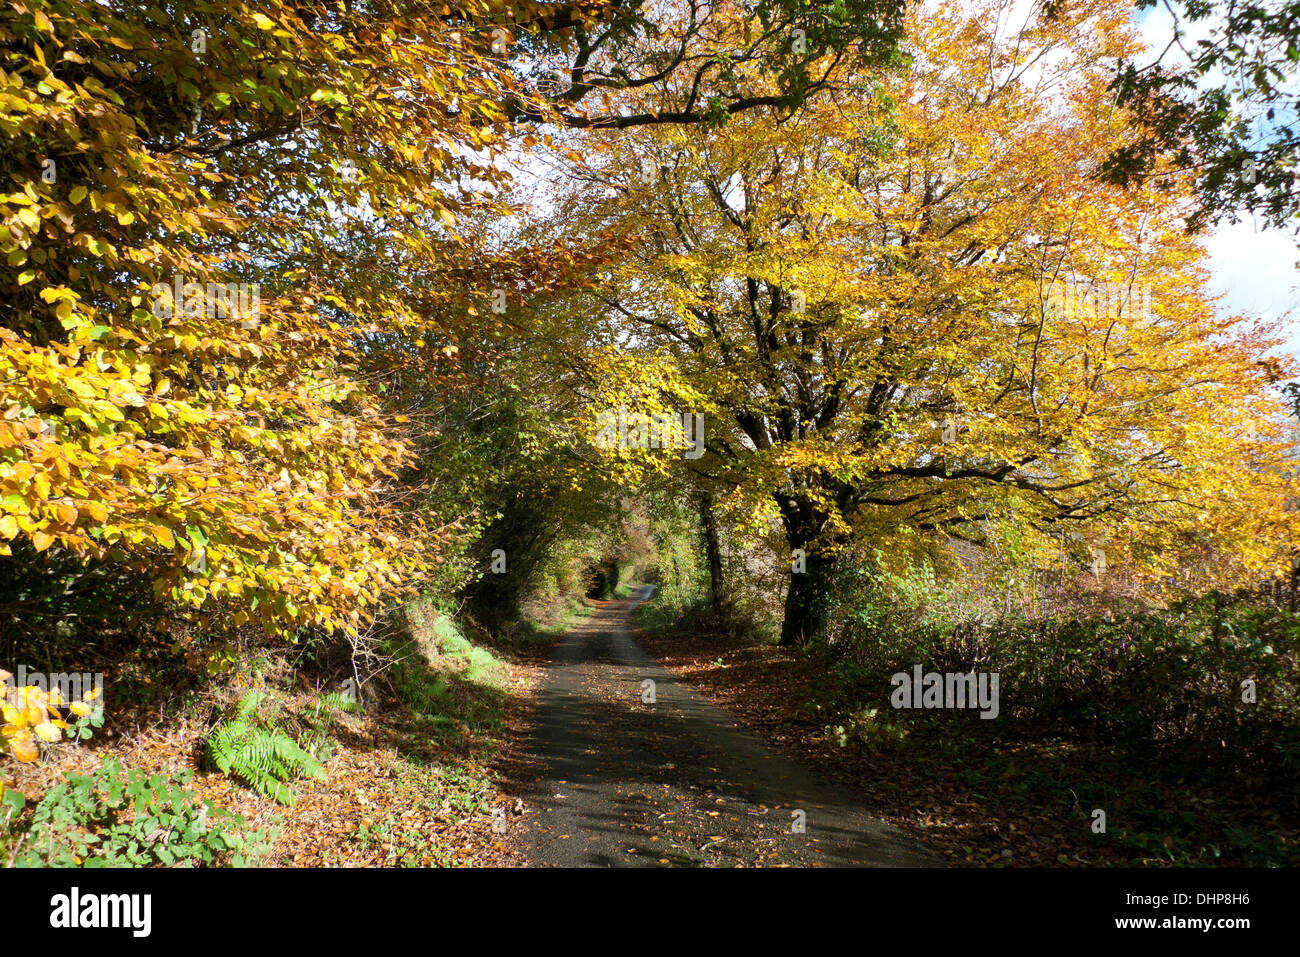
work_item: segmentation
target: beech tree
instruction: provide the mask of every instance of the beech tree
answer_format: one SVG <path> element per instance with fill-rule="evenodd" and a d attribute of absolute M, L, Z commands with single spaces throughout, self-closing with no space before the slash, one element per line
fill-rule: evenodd
<path fill-rule="evenodd" d="M 823 629 L 821 602 L 846 544 L 866 540 L 884 555 L 902 556 L 955 538 L 985 544 L 1007 527 L 1028 538 L 1032 560 L 1123 567 L 1154 589 L 1168 584 L 1177 559 L 1199 549 L 1226 556 L 1214 574 L 1235 581 L 1279 560 L 1293 534 L 1280 401 L 1269 386 L 1291 370 L 1267 357 L 1277 329 L 1217 314 L 1205 289 L 1204 253 L 1183 231 L 1195 207 L 1191 194 L 1119 190 L 1094 175 L 1110 150 L 1131 135 L 1134 121 L 1106 95 L 1112 63 L 1136 48 L 1126 3 L 1080 0 L 1036 9 L 1020 33 L 1000 36 L 983 26 L 1006 19 L 1005 4 L 909 13 L 907 43 L 914 62 L 908 71 L 844 69 L 794 117 L 776 108 L 746 112 L 704 138 L 680 129 L 647 128 L 588 140 L 584 163 L 569 158 L 549 207 L 532 224 L 538 241 L 600 231 L 640 239 L 640 249 L 542 318 L 546 340 L 565 368 L 561 379 L 588 401 L 590 436 L 600 409 L 691 410 L 706 415 L 708 455 L 694 463 L 647 448 L 593 449 L 592 462 L 634 475 L 680 462 L 721 506 L 743 515 L 756 536 L 778 522 L 795 560 L 785 606 L 782 641 L 805 641 Z"/>
<path fill-rule="evenodd" d="M 455 233 L 458 220 L 492 204 L 483 187 L 504 177 L 489 158 L 509 128 L 502 105 L 519 97 L 506 70 L 489 56 L 489 23 L 450 25 L 430 6 L 267 3 L 209 0 L 183 4 L 33 0 L 0 11 L 0 429 L 0 563 L 11 566 L 17 590 L 1 602 L 11 635 L 54 595 L 113 580 L 151 583 L 156 595 L 228 626 L 252 620 L 290 634 L 302 624 L 355 629 L 386 598 L 410 588 L 437 562 L 450 534 L 401 504 L 397 475 L 413 460 L 403 425 L 371 386 L 378 342 L 401 337 L 407 357 L 433 347 L 422 336 L 447 329 L 436 294 L 411 295 L 394 280 L 403 267 L 434 275 L 474 269 L 478 257 Z M 29 575 L 28 570 L 67 566 L 69 577 Z"/>

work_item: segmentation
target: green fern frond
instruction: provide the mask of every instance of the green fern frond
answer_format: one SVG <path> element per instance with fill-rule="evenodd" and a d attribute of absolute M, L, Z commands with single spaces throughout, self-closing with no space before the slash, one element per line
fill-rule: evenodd
<path fill-rule="evenodd" d="M 357 702 L 353 699 L 339 692 L 330 692 L 320 696 L 320 706 L 351 713 L 357 711 Z"/>
<path fill-rule="evenodd" d="M 208 763 L 227 775 L 240 781 L 258 793 L 271 797 L 279 803 L 292 806 L 296 801 L 296 794 L 285 782 L 304 776 L 322 780 L 326 775 L 323 766 L 279 728 L 269 724 L 257 724 L 251 720 L 263 696 L 260 692 L 249 692 L 239 702 L 228 719 L 221 722 L 205 739 L 205 755 Z"/>

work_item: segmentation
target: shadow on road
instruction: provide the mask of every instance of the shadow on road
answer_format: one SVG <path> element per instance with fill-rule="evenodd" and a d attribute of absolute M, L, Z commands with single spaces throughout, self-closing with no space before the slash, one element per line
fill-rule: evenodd
<path fill-rule="evenodd" d="M 810 771 L 740 728 L 734 718 L 670 674 L 634 643 L 627 623 L 632 608 L 650 595 L 644 587 L 629 601 L 610 603 L 570 631 L 558 646 L 539 693 L 529 751 L 536 756 L 537 780 L 512 785 L 527 807 L 521 840 L 534 864 L 568 866 L 925 866 L 940 863 L 909 837 L 868 814 L 852 794 L 817 779 Z"/>

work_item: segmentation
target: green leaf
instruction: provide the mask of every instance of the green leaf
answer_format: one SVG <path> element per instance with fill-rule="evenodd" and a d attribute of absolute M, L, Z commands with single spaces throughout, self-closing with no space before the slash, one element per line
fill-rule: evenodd
<path fill-rule="evenodd" d="M 2 798 L 0 798 L 0 805 L 10 808 L 16 813 L 22 810 L 26 802 L 25 795 L 14 788 L 10 787 L 4 789 Z"/>

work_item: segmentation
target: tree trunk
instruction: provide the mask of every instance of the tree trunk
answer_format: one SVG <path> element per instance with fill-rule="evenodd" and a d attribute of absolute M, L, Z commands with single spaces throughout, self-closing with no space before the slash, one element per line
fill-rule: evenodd
<path fill-rule="evenodd" d="M 805 644 L 823 634 L 827 623 L 827 604 L 829 589 L 833 577 L 834 560 L 823 555 L 807 554 L 805 558 L 805 571 L 792 573 L 786 600 L 780 642 L 781 646 L 797 646 Z"/>
<path fill-rule="evenodd" d="M 712 605 L 715 615 L 722 617 L 724 608 L 722 561 L 715 519 L 713 514 L 712 503 L 707 494 L 699 496 L 699 504 L 709 570 Z"/>
<path fill-rule="evenodd" d="M 1290 577 L 1289 602 L 1289 612 L 1293 614 L 1296 612 L 1297 602 L 1297 585 L 1300 580 L 1300 564 L 1293 557 L 1293 565 Z"/>

